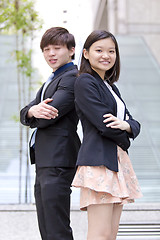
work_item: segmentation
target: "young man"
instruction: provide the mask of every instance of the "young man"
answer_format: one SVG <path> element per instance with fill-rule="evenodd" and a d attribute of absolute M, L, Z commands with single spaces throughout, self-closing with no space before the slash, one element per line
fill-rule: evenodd
<path fill-rule="evenodd" d="M 80 141 L 76 132 L 77 128 L 78 118 L 76 114 L 74 103 L 74 84 L 77 73 L 77 68 L 72 62 L 75 51 L 75 41 L 73 35 L 69 33 L 66 29 L 59 27 L 54 27 L 45 32 L 41 40 L 40 46 L 46 61 L 53 71 L 53 75 L 51 79 L 47 80 L 39 90 L 34 100 L 21 110 L 20 114 L 21 122 L 22 124 L 36 129 L 31 138 L 30 145 L 30 151 L 31 163 L 36 165 L 35 197 L 39 227 L 42 239 L 45 240 L 73 240 L 72 231 L 70 225 L 70 197 L 71 191 L 70 187 L 75 173 L 75 166 L 77 155 L 80 145 Z"/>

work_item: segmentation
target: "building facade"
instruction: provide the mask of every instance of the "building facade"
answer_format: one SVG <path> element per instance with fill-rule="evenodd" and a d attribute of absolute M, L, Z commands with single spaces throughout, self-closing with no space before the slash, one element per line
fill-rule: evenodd
<path fill-rule="evenodd" d="M 160 64 L 160 43 L 159 45 L 160 39 L 160 1 L 158 0 L 140 0 L 142 1 L 136 0 L 99 0 L 99 6 L 97 10 L 97 15 L 95 16 L 94 27 L 96 29 L 107 29 L 115 34 L 122 35 L 135 35 L 142 36 L 156 59 Z"/>

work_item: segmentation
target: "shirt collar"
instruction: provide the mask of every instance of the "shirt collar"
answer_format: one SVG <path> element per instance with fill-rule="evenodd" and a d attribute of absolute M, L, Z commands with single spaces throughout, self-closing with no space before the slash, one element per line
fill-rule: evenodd
<path fill-rule="evenodd" d="M 73 62 L 70 62 L 66 64 L 57 69 L 54 73 L 54 78 L 56 76 L 66 69 L 70 66 L 73 65 Z"/>

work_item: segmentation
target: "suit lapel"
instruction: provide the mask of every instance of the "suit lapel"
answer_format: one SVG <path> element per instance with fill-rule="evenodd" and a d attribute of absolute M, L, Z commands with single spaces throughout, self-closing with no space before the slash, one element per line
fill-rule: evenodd
<path fill-rule="evenodd" d="M 53 78 L 53 79 L 48 85 L 45 90 L 44 95 L 43 99 L 44 97 L 44 99 L 49 98 L 54 94 L 57 89 L 59 83 L 61 79 L 61 77 L 65 72 L 76 69 L 78 68 L 74 65 L 73 65 L 67 68 L 63 71 Z M 37 94 L 37 98 L 36 96 L 38 102 L 42 101 L 41 100 L 41 95 L 43 87 L 45 83 L 44 83 L 40 89 L 39 90 Z"/>
<path fill-rule="evenodd" d="M 36 100 L 38 103 L 41 102 L 41 94 L 43 87 L 45 83 L 43 83 L 43 84 L 37 93 L 36 98 Z"/>
<path fill-rule="evenodd" d="M 54 78 L 54 80 L 50 82 L 45 90 L 44 94 L 43 99 L 46 99 L 46 95 L 49 95 L 47 94 L 49 89 L 51 89 L 48 87 L 52 86 L 52 93 L 56 91 L 57 86 L 61 78 L 61 74 L 58 75 L 58 76 Z M 37 101 L 37 102 L 41 102 L 41 96 L 42 90 L 45 84 L 45 81 L 37 93 L 36 97 Z"/>
<path fill-rule="evenodd" d="M 60 79 L 61 81 L 61 76 L 57 76 L 56 78 L 51 81 L 51 82 L 47 87 L 44 93 L 44 99 L 49 98 L 54 94 L 57 89 Z"/>

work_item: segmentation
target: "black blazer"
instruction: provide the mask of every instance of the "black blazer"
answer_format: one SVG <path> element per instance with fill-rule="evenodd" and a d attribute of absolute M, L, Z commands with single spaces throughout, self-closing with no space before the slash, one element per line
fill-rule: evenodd
<path fill-rule="evenodd" d="M 35 99 L 28 105 L 21 110 L 20 115 L 20 120 L 23 125 L 30 126 L 30 128 L 37 128 L 36 138 L 35 143 L 35 149 L 30 146 L 30 150 L 31 164 L 35 163 L 39 167 L 74 167 L 76 162 L 78 151 L 80 146 L 80 142 L 79 138 L 77 134 L 77 129 L 78 117 L 75 110 L 74 99 L 74 84 L 76 79 L 77 71 L 77 67 L 73 65 L 63 71 L 53 79 L 53 80 L 47 87 L 44 94 L 44 99 L 48 98 L 52 98 L 54 100 L 49 104 L 58 109 L 59 113 L 58 117 L 54 119 L 49 120 L 34 118 L 27 118 L 27 113 L 30 107 L 36 104 L 40 103 L 41 93 L 43 86 L 39 89 Z"/>
<path fill-rule="evenodd" d="M 103 165 L 112 170 L 118 172 L 117 149 L 117 145 L 126 151 L 130 147 L 130 142 L 129 137 L 135 138 L 139 134 L 140 130 L 140 124 L 135 120 L 132 117 L 125 107 L 125 113 L 124 120 L 127 113 L 129 117 L 128 123 L 130 124 L 132 131 L 133 135 L 130 135 L 125 131 L 118 129 L 107 128 L 103 121 L 104 120 L 103 115 L 107 113 L 110 113 L 117 117 L 117 105 L 115 100 L 112 94 L 106 85 L 97 73 L 94 73 L 94 76 L 87 73 L 82 73 L 77 79 L 75 85 L 75 100 L 76 108 L 77 112 L 82 124 L 83 132 L 83 141 L 79 151 L 77 165 L 98 166 Z M 112 87 L 116 94 L 121 98 L 120 94 L 116 86 L 114 84 Z"/>

